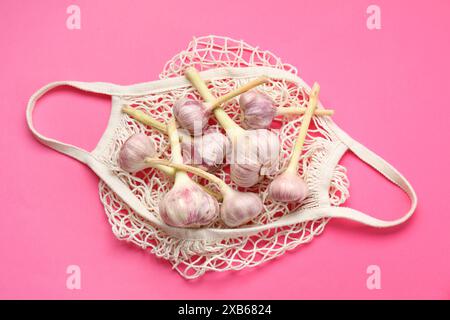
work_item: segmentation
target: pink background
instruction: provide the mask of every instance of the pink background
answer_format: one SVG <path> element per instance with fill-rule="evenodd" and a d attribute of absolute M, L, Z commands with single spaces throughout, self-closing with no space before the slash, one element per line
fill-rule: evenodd
<path fill-rule="evenodd" d="M 112 298 L 116 299 L 227 298 L 369 298 L 450 298 L 450 214 L 448 201 L 449 161 L 449 62 L 450 2 L 446 0 L 412 1 L 374 1 L 382 10 L 382 30 L 372 32 L 366 28 L 366 9 L 373 1 L 227 1 L 227 5 L 212 5 L 213 1 L 32 1 L 1 0 L 0 5 L 0 67 L 1 147 L 0 298 Z M 192 37 L 209 34 L 226 35 L 272 51 L 299 69 L 301 77 L 309 83 L 317 79 L 321 85 L 321 100 L 336 110 L 335 121 L 351 135 L 392 163 L 408 178 L 419 196 L 419 209 L 406 225 L 390 230 L 376 230 L 342 221 L 331 221 L 323 234 L 312 242 L 260 267 L 240 272 L 209 274 L 195 281 L 186 281 L 173 271 L 168 263 L 114 237 L 98 197 L 98 178 L 86 167 L 39 144 L 31 135 L 25 123 L 25 106 L 30 95 L 44 84 L 58 80 L 103 81 L 128 84 L 155 80 L 167 60 L 185 47 Z M 92 149 L 104 130 L 109 113 L 109 99 L 62 88 L 52 92 L 41 100 L 35 113 L 37 128 L 49 136 Z M 349 205 L 385 218 L 399 217 L 409 206 L 406 196 L 352 156 L 343 158 L 352 184 Z M 71 3 L 81 7 L 82 30 L 68 30 L 65 25 L 67 8 Z M 66 285 L 66 267 L 72 263 L 81 267 L 81 290 L 67 290 Z M 381 268 L 381 290 L 368 290 L 366 268 L 373 263 Z"/>

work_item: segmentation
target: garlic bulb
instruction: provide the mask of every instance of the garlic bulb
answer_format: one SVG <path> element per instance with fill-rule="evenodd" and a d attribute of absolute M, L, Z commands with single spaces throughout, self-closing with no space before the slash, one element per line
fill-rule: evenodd
<path fill-rule="evenodd" d="M 247 192 L 242 192 L 234 190 L 219 178 L 211 174 L 196 167 L 176 163 L 165 160 L 154 158 L 147 158 L 146 161 L 152 165 L 162 165 L 171 167 L 180 170 L 187 171 L 206 179 L 217 185 L 223 196 L 223 202 L 220 212 L 220 216 L 222 220 L 227 226 L 234 227 L 247 223 L 262 212 L 263 206 L 262 200 L 255 193 Z"/>
<path fill-rule="evenodd" d="M 277 201 L 284 202 L 301 202 L 307 197 L 308 193 L 308 188 L 306 184 L 302 178 L 296 174 L 294 174 L 285 171 L 274 179 L 269 186 L 269 196 L 273 199 Z"/>
<path fill-rule="evenodd" d="M 255 193 L 247 192 L 238 192 L 233 190 L 224 195 L 224 200 L 221 209 L 221 219 L 226 225 L 230 227 L 234 227 L 242 225 L 248 222 L 261 213 L 263 209 L 263 204 L 259 197 Z"/>
<path fill-rule="evenodd" d="M 224 165 L 226 155 L 229 153 L 229 147 L 230 143 L 228 138 L 219 131 L 213 131 L 207 132 L 202 136 L 197 136 L 193 138 L 187 133 L 180 130 L 179 132 L 180 140 L 182 143 L 182 153 L 184 163 L 195 165 L 207 171 L 213 171 Z M 124 106 L 121 110 L 136 120 L 161 132 L 167 135 L 167 126 L 152 117 L 143 111 Z"/>
<path fill-rule="evenodd" d="M 165 194 L 159 204 L 159 212 L 162 219 L 166 224 L 177 227 L 186 227 L 193 228 L 202 226 L 210 223 L 218 217 L 219 205 L 216 199 L 207 193 L 190 179 L 184 172 L 177 172 L 173 188 Z"/>
<path fill-rule="evenodd" d="M 121 148 L 119 152 L 118 161 L 119 166 L 124 170 L 130 172 L 136 172 L 144 169 L 148 167 L 148 164 L 145 163 L 145 158 L 154 156 L 156 153 L 156 148 L 154 140 L 150 137 L 143 133 L 138 133 L 129 137 L 125 142 Z"/>
<path fill-rule="evenodd" d="M 311 119 L 317 106 L 320 87 L 316 82 L 311 89 L 309 103 L 298 134 L 287 168 L 282 174 L 278 176 L 270 183 L 268 191 L 269 191 L 269 196 L 274 200 L 284 202 L 300 202 L 304 200 L 309 192 L 306 184 L 300 176 L 298 172 L 298 167 L 302 149 Z"/>
<path fill-rule="evenodd" d="M 219 211 L 219 206 L 217 200 L 193 182 L 185 171 L 177 171 L 175 175 L 175 182 L 171 190 L 164 195 L 159 205 L 159 209 L 160 215 L 164 222 L 169 225 L 179 227 L 185 227 L 189 228 L 202 226 L 210 223 L 218 217 Z M 173 162 L 178 164 L 182 164 L 182 160 L 181 147 L 175 121 L 173 118 L 169 122 L 167 127 Z"/>
<path fill-rule="evenodd" d="M 250 130 L 246 131 L 235 123 L 222 108 L 218 107 L 218 104 L 216 100 L 209 91 L 206 85 L 200 77 L 196 69 L 190 67 L 185 74 L 207 103 L 217 105 L 213 110 L 214 116 L 225 130 L 231 142 L 233 152 L 231 162 L 231 177 L 234 182 L 240 186 L 245 187 L 250 187 L 257 183 L 261 178 L 261 174 L 264 175 L 271 171 L 269 168 L 277 167 L 280 149 L 278 137 L 274 133 L 264 129 L 258 130 Z M 220 102 L 224 102 L 227 95 L 220 97 Z M 246 90 L 241 90 L 240 93 L 247 91 L 251 86 L 244 86 Z M 270 155 L 266 152 L 270 149 Z M 261 80 L 259 84 L 265 82 Z"/>
<path fill-rule="evenodd" d="M 194 135 L 198 135 L 202 134 L 203 130 L 207 126 L 209 117 L 211 113 L 209 109 L 204 105 L 201 102 L 189 99 L 181 99 L 174 104 L 173 109 L 173 113 L 177 121 L 181 127 L 189 131 L 190 134 Z"/>
<path fill-rule="evenodd" d="M 234 137 L 235 143 L 233 144 L 230 171 L 231 179 L 238 185 L 242 187 L 251 187 L 260 181 L 263 176 L 271 175 L 275 173 L 278 167 L 280 146 L 278 137 L 274 132 L 262 129 L 257 130 L 246 130 Z"/>
<path fill-rule="evenodd" d="M 202 136 L 196 137 L 193 139 L 182 139 L 182 144 L 183 162 L 187 164 L 192 164 L 206 171 L 214 171 L 223 166 L 225 162 L 225 158 L 229 149 L 230 142 L 227 136 L 218 131 L 210 131 L 212 132 L 207 132 Z"/>
<path fill-rule="evenodd" d="M 239 103 L 241 109 L 244 115 L 242 124 L 244 128 L 251 129 L 269 128 L 276 114 L 276 109 L 270 97 L 255 90 L 253 90 L 245 93 L 240 96 Z"/>

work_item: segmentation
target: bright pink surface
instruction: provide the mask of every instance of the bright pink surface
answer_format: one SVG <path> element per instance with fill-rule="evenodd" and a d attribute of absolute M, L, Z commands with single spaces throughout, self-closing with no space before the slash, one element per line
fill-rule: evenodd
<path fill-rule="evenodd" d="M 0 298 L 143 298 L 154 299 L 189 298 L 370 298 L 450 298 L 450 209 L 448 205 L 450 88 L 449 1 L 374 1 L 381 8 L 382 30 L 371 31 L 366 28 L 366 8 L 373 1 L 239 1 L 215 7 L 212 1 L 29 1 L 1 0 L 0 5 L 0 60 L 1 152 Z M 341 221 L 331 221 L 323 234 L 312 242 L 260 267 L 240 272 L 209 274 L 195 281 L 186 281 L 173 271 L 168 263 L 114 237 L 98 197 L 98 179 L 88 168 L 39 144 L 31 135 L 25 123 L 25 106 L 30 95 L 45 83 L 58 80 L 102 81 L 129 84 L 156 79 L 166 60 L 185 47 L 192 37 L 209 34 L 226 35 L 272 51 L 284 60 L 298 67 L 301 77 L 309 83 L 317 79 L 321 85 L 321 100 L 336 110 L 335 121 L 350 134 L 389 161 L 407 177 L 419 195 L 419 207 L 412 219 L 402 227 L 381 231 Z M 35 113 L 37 128 L 47 135 L 91 149 L 95 146 L 105 127 L 109 112 L 109 99 L 61 88 L 42 98 Z M 408 207 L 406 196 L 348 154 L 344 159 L 352 185 L 349 205 L 385 218 L 400 216 Z M 67 290 L 66 285 L 66 267 L 73 264 L 81 267 L 81 290 Z M 81 30 L 67 30 L 66 9 L 71 3 L 81 7 Z M 368 290 L 366 268 L 373 263 L 381 268 L 381 290 Z"/>

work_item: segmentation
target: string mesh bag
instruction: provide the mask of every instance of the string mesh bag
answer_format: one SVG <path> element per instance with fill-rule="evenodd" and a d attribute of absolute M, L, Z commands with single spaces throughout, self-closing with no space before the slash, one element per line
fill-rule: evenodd
<path fill-rule="evenodd" d="M 238 270 L 259 265 L 282 255 L 286 252 L 311 241 L 324 230 L 329 218 L 324 218 L 267 229 L 251 235 L 229 237 L 218 239 L 187 239 L 171 236 L 133 212 L 124 201 L 101 180 L 99 186 L 100 196 L 113 232 L 118 239 L 128 241 L 170 262 L 175 270 L 184 277 L 190 279 L 200 277 L 208 271 L 219 271 Z M 257 192 L 265 204 L 263 212 L 244 227 L 265 225 L 276 221 L 284 216 L 317 207 L 325 201 L 334 206 L 341 206 L 349 196 L 346 169 L 341 165 L 326 166 L 327 160 L 334 151 L 338 142 L 336 137 L 322 116 L 313 116 L 299 166 L 299 172 L 306 182 L 310 191 L 308 197 L 300 204 L 288 204 L 271 201 L 268 197 L 267 186 L 275 176 L 268 176 L 260 183 L 250 188 L 239 190 Z M 282 61 L 272 53 L 226 37 L 208 36 L 193 39 L 186 48 L 167 62 L 159 78 L 164 79 L 182 76 L 185 69 L 192 66 L 201 71 L 226 67 L 242 68 L 255 67 L 270 67 L 298 75 L 295 67 Z M 123 113 L 110 144 L 100 160 L 109 166 L 158 220 L 158 205 L 164 194 L 172 188 L 172 182 L 158 170 L 150 168 L 133 174 L 121 170 L 117 164 L 118 153 L 125 140 L 134 133 L 144 132 L 155 139 L 160 158 L 170 159 L 170 149 L 168 138 L 163 134 L 132 119 Z M 177 100 L 185 97 L 202 100 L 192 85 L 162 92 L 139 96 L 126 96 L 121 98 L 125 104 L 148 113 L 161 122 L 170 120 L 172 107 Z M 309 87 L 286 80 L 274 79 L 269 77 L 269 82 L 257 88 L 271 97 L 278 107 L 307 107 Z M 280 118 L 274 122 L 280 141 L 281 148 L 279 170 L 286 167 L 302 121 L 302 116 L 297 115 Z M 247 78 L 223 77 L 208 81 L 209 90 L 217 97 L 227 93 L 251 80 Z M 222 106 L 239 125 L 241 118 L 237 97 Z M 233 188 L 239 188 L 230 180 L 229 171 L 226 167 L 213 173 L 225 181 Z M 192 177 L 199 183 L 213 190 L 218 190 L 216 186 L 201 178 Z M 204 228 L 229 228 L 220 221 L 215 221 Z M 209 125 L 220 127 L 212 118 Z M 328 185 L 324 188 L 324 176 Z"/>

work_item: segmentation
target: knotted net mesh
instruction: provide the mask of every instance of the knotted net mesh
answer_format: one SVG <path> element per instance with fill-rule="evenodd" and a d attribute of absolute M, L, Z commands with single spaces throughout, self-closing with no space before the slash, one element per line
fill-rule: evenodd
<path fill-rule="evenodd" d="M 161 258 L 168 260 L 177 271 L 185 278 L 196 278 L 208 271 L 240 270 L 246 267 L 253 267 L 275 258 L 305 243 L 309 242 L 323 231 L 328 219 L 320 219 L 262 231 L 255 235 L 217 240 L 189 240 L 172 237 L 134 213 L 104 182 L 100 181 L 99 186 L 100 196 L 113 232 L 118 239 L 131 242 Z M 287 204 L 274 202 L 267 198 L 267 186 L 274 177 L 268 177 L 254 187 L 242 189 L 259 193 L 264 203 L 264 211 L 248 224 L 256 225 L 269 223 L 294 211 L 318 207 L 320 192 L 327 192 L 331 205 L 337 206 L 343 203 L 349 197 L 346 170 L 342 165 L 337 165 L 331 174 L 330 190 L 320 190 L 321 168 L 338 141 L 321 117 L 314 116 L 307 137 L 299 168 L 299 172 L 305 180 L 310 190 L 310 194 L 302 204 Z M 235 67 L 266 66 L 281 69 L 297 75 L 296 68 L 283 62 L 271 52 L 250 46 L 244 42 L 222 37 L 208 36 L 195 39 L 182 51 L 167 62 L 160 77 L 167 78 L 183 75 L 183 70 L 189 66 L 195 66 L 199 71 L 221 67 Z M 138 122 L 123 114 L 111 143 L 100 160 L 112 168 L 119 177 L 152 214 L 159 218 L 158 204 L 162 197 L 172 187 L 172 182 L 160 172 L 151 168 L 132 174 L 125 172 L 118 167 L 117 156 L 121 146 L 128 137 L 134 133 L 143 132 L 153 137 L 157 144 L 160 157 L 170 159 L 170 148 L 167 137 L 161 133 Z M 178 99 L 185 97 L 201 99 L 197 92 L 190 86 L 168 91 L 136 97 L 122 97 L 124 103 L 151 114 L 155 118 L 166 123 L 171 116 L 171 108 Z M 307 90 L 296 84 L 288 81 L 271 79 L 268 83 L 257 88 L 273 99 L 277 107 L 301 106 L 306 107 L 308 99 Z M 286 165 L 303 117 L 297 115 L 277 119 L 281 148 L 280 170 Z M 211 92 L 216 96 L 225 94 L 252 79 L 226 79 L 208 81 Z M 237 98 L 225 103 L 224 108 L 238 124 L 241 118 Z M 220 170 L 214 173 L 230 184 L 233 188 L 238 188 L 230 179 L 228 170 Z M 202 178 L 192 178 L 213 190 L 218 189 Z M 206 227 L 227 228 L 222 222 L 217 221 Z M 211 126 L 217 126 L 215 120 L 211 118 Z"/>

